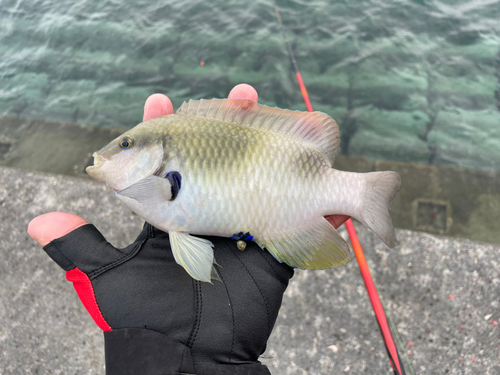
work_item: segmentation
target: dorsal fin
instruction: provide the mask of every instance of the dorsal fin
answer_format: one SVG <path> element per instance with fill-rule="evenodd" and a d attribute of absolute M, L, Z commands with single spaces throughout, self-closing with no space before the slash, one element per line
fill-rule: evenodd
<path fill-rule="evenodd" d="M 340 135 L 337 123 L 327 114 L 319 112 L 304 112 L 288 110 L 262 105 L 247 99 L 213 99 L 211 100 L 192 100 L 183 103 L 176 113 L 180 115 L 199 117 L 231 122 L 253 127 L 257 127 L 299 138 L 304 141 L 313 143 L 330 161 L 332 165 L 340 146 Z"/>

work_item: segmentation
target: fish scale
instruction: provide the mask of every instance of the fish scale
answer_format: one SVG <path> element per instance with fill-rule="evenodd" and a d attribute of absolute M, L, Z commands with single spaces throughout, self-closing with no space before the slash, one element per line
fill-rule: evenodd
<path fill-rule="evenodd" d="M 303 208 L 318 198 L 316 189 L 321 190 L 325 202 L 329 199 L 325 189 L 312 186 L 314 180 L 303 180 L 304 175 L 314 174 L 319 167 L 313 162 L 320 158 L 305 158 L 303 168 L 294 168 L 295 155 L 304 149 L 303 145 L 291 143 L 276 134 L 263 134 L 257 144 L 273 144 L 274 148 L 258 147 L 252 150 L 252 163 L 248 164 L 241 163 L 243 156 L 240 150 L 243 129 L 235 129 L 231 134 L 226 128 L 221 137 L 211 132 L 203 132 L 207 127 L 213 129 L 217 124 L 213 121 L 203 126 L 195 125 L 193 121 L 178 121 L 176 126 L 186 132 L 191 133 L 189 127 L 195 126 L 191 137 L 184 137 L 176 144 L 180 154 L 185 156 L 181 161 L 181 175 L 183 167 L 190 171 L 185 174 L 186 184 L 191 184 L 190 190 L 183 191 L 185 197 L 184 205 L 189 206 L 200 225 L 190 228 L 192 233 L 203 234 L 213 234 L 229 236 L 240 231 L 248 231 L 258 238 L 274 237 L 285 232 L 293 225 L 302 222 L 316 213 L 308 212 Z M 202 204 L 212 197 L 221 197 L 217 204 L 207 207 Z M 275 188 L 284 184 L 289 184 L 298 187 L 288 192 Z M 269 211 L 267 220 L 262 220 L 262 211 L 273 206 L 277 208 Z M 220 215 L 223 211 L 227 219 L 216 221 L 208 219 Z M 263 194 L 262 190 L 270 189 L 270 194 Z M 249 175 L 252 181 L 250 189 L 248 182 Z M 167 160 L 164 169 L 169 169 Z M 268 223 L 277 223 L 273 228 Z M 299 185 L 294 181 L 303 181 Z M 177 228 L 184 231 L 189 228 Z M 176 133 L 176 129 L 171 130 Z"/>
<path fill-rule="evenodd" d="M 213 257 L 212 243 L 195 235 L 212 235 L 230 237 L 239 233 L 250 233 L 258 244 L 273 254 L 276 259 L 291 266 L 309 269 L 321 269 L 342 266 L 350 260 L 349 246 L 323 216 L 335 214 L 343 214 L 355 217 L 371 229 L 390 246 L 395 246 L 396 240 L 389 213 L 390 205 L 401 184 L 396 172 L 375 172 L 363 174 L 338 171 L 331 167 L 340 145 L 339 129 L 334 120 L 326 114 L 291 111 L 263 106 L 248 100 L 228 100 L 214 99 L 185 102 L 174 115 L 164 116 L 141 123 L 94 155 L 95 165 L 86 169 L 91 176 L 107 184 L 115 190 L 118 198 L 140 216 L 156 227 L 169 232 L 173 254 L 176 260 L 196 280 L 211 281 Z M 131 141 L 129 147 L 121 149 L 116 145 L 126 138 Z M 176 181 L 164 177 L 176 171 Z"/>

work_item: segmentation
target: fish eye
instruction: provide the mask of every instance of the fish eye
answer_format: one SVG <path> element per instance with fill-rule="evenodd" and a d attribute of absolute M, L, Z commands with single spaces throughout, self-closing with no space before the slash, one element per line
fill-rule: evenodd
<path fill-rule="evenodd" d="M 121 139 L 118 144 L 122 149 L 126 149 L 130 148 L 133 144 L 133 139 L 129 137 L 125 137 Z"/>

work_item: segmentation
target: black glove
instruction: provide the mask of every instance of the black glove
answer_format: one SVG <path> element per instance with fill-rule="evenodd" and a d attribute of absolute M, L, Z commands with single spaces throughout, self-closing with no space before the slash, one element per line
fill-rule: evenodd
<path fill-rule="evenodd" d="M 142 232 L 134 243 L 123 249 L 118 249 L 109 244 L 92 224 L 85 225 L 43 247 L 49 256 L 66 271 L 68 280 L 72 282 L 82 302 L 100 328 L 105 331 L 106 366 L 108 375 L 123 374 L 269 374 L 269 370 L 258 362 L 258 356 L 264 352 L 281 304 L 283 294 L 293 273 L 293 269 L 276 261 L 267 251 L 263 251 L 254 242 L 249 242 L 245 251 L 239 251 L 234 240 L 217 237 L 202 237 L 212 240 L 220 281 L 213 280 L 213 284 L 193 280 L 175 261 L 171 252 L 168 234 L 146 223 Z"/>

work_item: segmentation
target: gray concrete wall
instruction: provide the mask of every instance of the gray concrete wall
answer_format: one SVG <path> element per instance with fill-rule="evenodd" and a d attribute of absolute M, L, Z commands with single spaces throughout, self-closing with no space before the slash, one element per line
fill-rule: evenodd
<path fill-rule="evenodd" d="M 136 236 L 142 224 L 140 219 L 122 206 L 105 187 L 89 179 L 32 172 L 0 166 L 0 319 L 0 374 L 104 374 L 102 335 L 79 301 L 70 283 L 65 280 L 64 272 L 52 262 L 26 232 L 29 221 L 37 215 L 52 211 L 65 211 L 80 215 L 96 225 L 114 245 L 123 246 Z M 500 319 L 499 284 L 499 265 L 500 246 L 467 240 L 406 230 L 396 230 L 401 245 L 389 250 L 365 227 L 355 224 L 373 275 L 401 336 L 405 351 L 411 351 L 409 358 L 417 374 L 500 374 L 499 326 L 495 325 Z M 297 271 L 286 293 L 277 323 L 262 361 L 269 365 L 273 375 L 333 374 L 392 374 L 386 354 L 357 265 L 355 261 L 340 269 L 321 271 Z"/>

